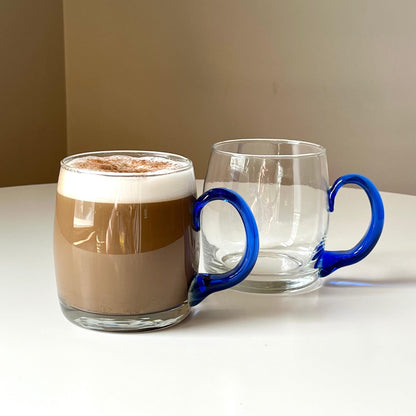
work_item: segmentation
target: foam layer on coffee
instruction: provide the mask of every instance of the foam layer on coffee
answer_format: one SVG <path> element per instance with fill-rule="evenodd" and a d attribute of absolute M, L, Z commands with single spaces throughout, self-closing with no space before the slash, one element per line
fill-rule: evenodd
<path fill-rule="evenodd" d="M 185 170 L 186 162 L 174 161 L 161 157 L 147 157 L 134 158 L 121 155 L 102 158 L 92 157 L 90 156 L 76 159 L 66 164 L 75 170 L 61 169 L 58 182 L 58 192 L 62 195 L 70 198 L 87 201 L 107 203 L 134 203 L 155 202 L 178 199 L 195 193 L 195 180 L 192 166 Z"/>

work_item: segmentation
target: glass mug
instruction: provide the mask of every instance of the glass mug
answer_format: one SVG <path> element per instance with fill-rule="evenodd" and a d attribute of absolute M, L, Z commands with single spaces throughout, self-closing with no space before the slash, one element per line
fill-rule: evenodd
<path fill-rule="evenodd" d="M 258 252 L 258 232 L 252 213 L 243 199 L 234 192 L 226 189 L 212 189 L 196 199 L 196 187 L 192 162 L 184 157 L 160 152 L 109 151 L 79 154 L 67 157 L 62 162 L 58 181 L 54 233 L 54 253 L 57 287 L 62 311 L 68 320 L 84 328 L 112 331 L 136 331 L 163 328 L 179 323 L 189 314 L 190 308 L 212 293 L 235 285 L 248 275 L 255 263 Z M 198 273 L 198 242 L 196 235 L 200 228 L 200 214 L 207 203 L 217 200 L 226 201 L 236 210 L 245 230 L 243 256 L 236 267 L 219 274 Z"/>
<path fill-rule="evenodd" d="M 204 185 L 204 191 L 220 186 L 234 190 L 246 200 L 254 215 L 259 230 L 260 248 L 257 263 L 249 276 L 235 288 L 242 291 L 260 293 L 294 293 L 308 291 L 319 287 L 324 277 L 341 267 L 355 263 L 367 256 L 379 239 L 384 224 L 384 208 L 379 192 L 370 180 L 358 174 L 343 175 L 329 188 L 326 152 L 322 146 L 311 143 L 278 139 L 242 139 L 219 142 L 213 146 Z M 330 211 L 334 210 L 334 199 L 339 189 L 346 184 L 355 184 L 364 189 L 370 201 L 372 216 L 369 228 L 359 243 L 350 250 L 337 252 L 325 251 L 325 245 Z M 203 211 L 202 223 L 206 232 L 202 237 L 202 259 L 208 272 L 221 272 L 234 266 L 239 260 L 243 251 L 241 227 L 235 215 L 225 206 L 213 203 Z"/>

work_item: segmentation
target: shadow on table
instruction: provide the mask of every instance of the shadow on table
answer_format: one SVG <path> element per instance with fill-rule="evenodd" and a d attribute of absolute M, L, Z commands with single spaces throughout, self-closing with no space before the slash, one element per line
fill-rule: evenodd
<path fill-rule="evenodd" d="M 341 294 L 344 300 L 353 297 L 356 303 L 358 294 L 363 303 L 368 303 L 368 296 L 378 296 L 381 292 L 373 289 L 391 288 L 416 287 L 416 277 L 409 276 L 405 278 L 366 279 L 350 278 L 327 278 L 320 289 L 313 292 L 296 295 L 268 295 L 248 293 L 231 290 L 210 295 L 210 300 L 202 303 L 197 307 L 192 309 L 191 316 L 176 328 L 184 330 L 226 324 L 232 331 L 239 326 L 243 326 L 250 322 L 261 320 L 264 323 L 270 320 L 279 320 L 280 324 L 318 322 L 342 307 L 337 296 Z"/>
<path fill-rule="evenodd" d="M 211 299 L 192 309 L 190 318 L 177 327 L 182 329 L 193 328 L 199 328 L 224 324 L 233 324 L 230 328 L 234 329 L 239 326 L 245 325 L 249 322 L 261 320 L 263 322 L 270 320 L 275 320 L 278 316 L 279 320 L 294 319 L 295 315 L 297 320 L 310 321 L 316 319 L 317 314 L 321 314 L 324 308 L 319 303 L 319 291 L 295 296 L 263 295 L 240 292 L 231 290 L 226 293 L 218 293 L 211 295 Z"/>
<path fill-rule="evenodd" d="M 333 278 L 329 278 L 324 282 L 323 287 L 333 288 L 354 287 L 358 288 L 361 287 L 395 287 L 412 286 L 416 286 L 416 275 L 415 277 L 397 278 L 391 278 L 367 279 L 363 279 Z"/>

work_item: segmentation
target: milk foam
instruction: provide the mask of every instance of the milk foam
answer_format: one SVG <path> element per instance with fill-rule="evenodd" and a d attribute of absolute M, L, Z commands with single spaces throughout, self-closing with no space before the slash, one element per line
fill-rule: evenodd
<path fill-rule="evenodd" d="M 71 169 L 71 162 L 66 163 L 69 169 L 61 168 L 58 183 L 58 191 L 61 195 L 78 200 L 106 203 L 141 203 L 158 202 L 177 199 L 196 194 L 196 189 L 194 173 L 192 165 L 185 169 L 188 164 L 159 157 L 145 157 L 150 161 L 155 162 L 168 161 L 172 163 L 157 171 L 141 172 L 137 174 L 90 170 L 79 168 L 74 165 L 75 169 Z"/>

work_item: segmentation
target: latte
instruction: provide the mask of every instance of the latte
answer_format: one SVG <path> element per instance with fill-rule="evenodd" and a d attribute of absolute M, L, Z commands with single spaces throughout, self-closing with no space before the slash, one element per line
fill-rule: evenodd
<path fill-rule="evenodd" d="M 191 224 L 192 207 L 195 199 L 195 181 L 192 165 L 187 159 L 145 154 L 139 157 L 121 152 L 117 154 L 66 158 L 63 163 L 58 183 L 54 237 L 55 263 L 58 291 L 63 307 L 104 315 L 141 315 L 168 310 L 186 303 L 189 284 L 194 274 L 194 242 Z"/>

